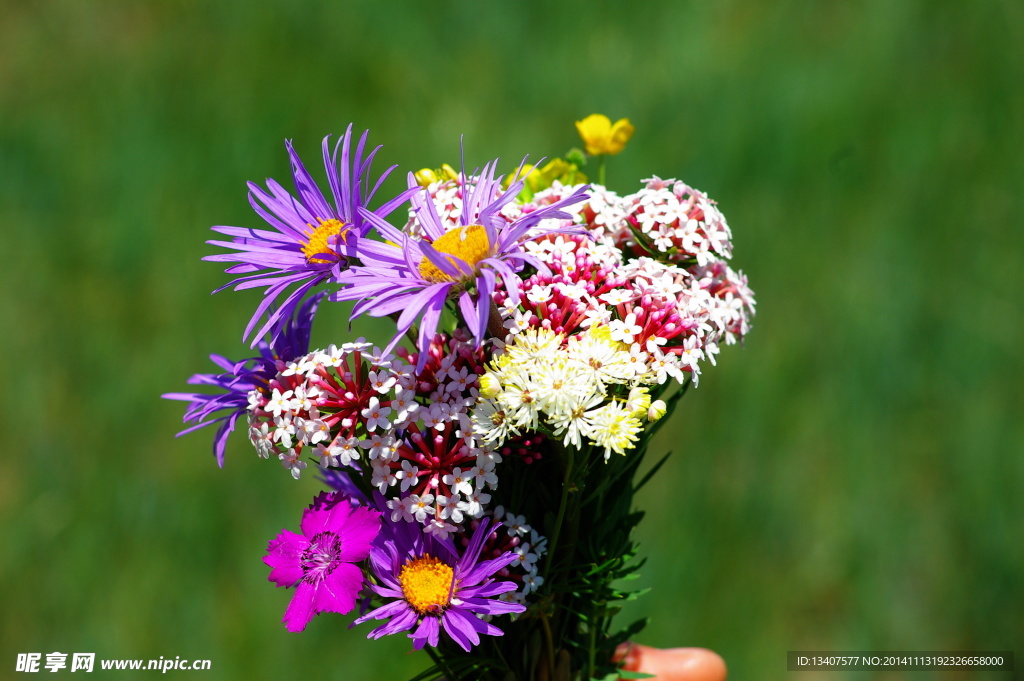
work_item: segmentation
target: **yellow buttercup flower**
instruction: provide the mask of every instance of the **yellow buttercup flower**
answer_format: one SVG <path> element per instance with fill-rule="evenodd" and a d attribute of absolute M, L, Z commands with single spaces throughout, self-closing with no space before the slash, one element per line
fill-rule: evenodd
<path fill-rule="evenodd" d="M 604 155 L 614 155 L 620 153 L 631 138 L 635 129 L 627 118 L 620 119 L 613 124 L 608 117 L 602 114 L 593 114 L 580 121 L 575 122 L 577 129 L 585 145 L 586 151 L 589 155 L 595 156 Z"/>

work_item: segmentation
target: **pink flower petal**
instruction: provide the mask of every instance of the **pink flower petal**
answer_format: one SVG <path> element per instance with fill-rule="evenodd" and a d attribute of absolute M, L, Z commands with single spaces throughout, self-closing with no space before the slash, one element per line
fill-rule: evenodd
<path fill-rule="evenodd" d="M 342 548 L 339 559 L 347 563 L 361 561 L 366 558 L 370 551 L 371 544 L 378 534 L 381 527 L 381 514 L 363 507 L 354 510 L 344 521 L 342 525 L 337 531 L 342 539 Z"/>
<path fill-rule="evenodd" d="M 288 631 L 298 632 L 303 630 L 316 613 L 314 609 L 314 600 L 316 593 L 316 588 L 305 582 L 301 582 L 298 586 L 295 593 L 284 614 L 283 621 Z"/>
<path fill-rule="evenodd" d="M 319 496 L 314 502 L 313 507 L 308 509 L 304 512 L 300 527 L 304 535 L 311 537 L 319 532 L 326 530 L 334 530 L 343 525 L 351 512 L 352 508 L 343 495 L 337 494 Z"/>
<path fill-rule="evenodd" d="M 314 601 L 318 611 L 332 612 L 346 614 L 354 609 L 357 597 L 363 583 L 363 574 L 361 570 L 352 564 L 344 563 L 339 565 L 318 585 Z"/>
<path fill-rule="evenodd" d="M 268 553 L 263 559 L 264 563 L 273 568 L 268 578 L 278 586 L 289 587 L 294 586 L 304 576 L 300 561 L 302 553 L 309 544 L 305 537 L 284 529 L 279 535 L 268 543 Z"/>

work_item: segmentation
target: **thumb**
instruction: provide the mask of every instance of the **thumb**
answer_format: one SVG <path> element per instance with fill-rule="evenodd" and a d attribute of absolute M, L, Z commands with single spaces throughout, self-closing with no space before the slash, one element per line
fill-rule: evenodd
<path fill-rule="evenodd" d="M 699 648 L 684 648 L 662 649 L 636 644 L 622 644 L 616 652 L 616 658 L 624 660 L 623 669 L 656 675 L 651 681 L 725 681 L 727 674 L 726 665 L 720 656 L 710 650 Z"/>

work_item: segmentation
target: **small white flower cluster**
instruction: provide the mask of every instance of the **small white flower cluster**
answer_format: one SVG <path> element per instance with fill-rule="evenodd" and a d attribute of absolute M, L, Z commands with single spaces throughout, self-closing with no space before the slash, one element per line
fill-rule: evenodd
<path fill-rule="evenodd" d="M 361 339 L 356 342 L 314 351 L 287 363 L 279 362 L 279 372 L 266 388 L 252 390 L 249 394 L 249 439 L 261 457 L 268 458 L 274 453 L 296 479 L 307 465 L 300 457 L 304 447 L 315 450 L 321 458 L 322 466 L 346 464 L 360 457 L 357 444 L 338 439 L 333 432 L 337 422 L 334 414 L 320 409 L 334 402 L 335 395 L 332 389 L 334 383 L 345 384 L 346 372 L 332 372 L 345 364 L 347 357 L 369 351 L 372 346 Z M 379 400 L 374 406 L 379 415 Z"/>
<path fill-rule="evenodd" d="M 489 547 L 495 556 L 510 550 L 516 555 L 516 560 L 500 572 L 499 576 L 513 576 L 523 584 L 520 589 L 500 595 L 501 600 L 525 604 L 529 595 L 537 591 L 544 582 L 544 578 L 539 573 L 539 563 L 547 551 L 548 538 L 542 536 L 526 522 L 525 516 L 516 514 L 500 505 L 494 508 L 493 517 L 502 523 L 494 546 Z"/>
<path fill-rule="evenodd" d="M 642 257 L 627 262 L 619 270 L 619 275 L 628 280 L 636 296 L 633 300 L 666 302 L 673 301 L 676 313 L 689 329 L 682 337 L 682 348 L 678 353 L 681 366 L 692 373 L 695 383 L 700 372 L 697 361 L 705 358 L 714 366 L 721 340 L 731 345 L 741 340 L 750 331 L 750 320 L 755 307 L 753 292 L 747 287 L 747 278 L 719 260 L 707 267 L 697 266 L 685 269 L 646 257 Z M 664 349 L 678 344 L 679 336 L 675 342 L 661 343 Z"/>
<path fill-rule="evenodd" d="M 644 180 L 645 186 L 638 192 L 622 197 L 599 185 L 590 185 L 590 200 L 572 209 L 577 217 L 577 224 L 585 225 L 598 237 L 606 237 L 627 255 L 636 256 L 647 254 L 675 263 L 694 263 L 701 266 L 732 257 L 731 231 L 717 204 L 704 193 L 678 180 L 654 177 Z M 570 194 L 576 187 L 568 187 L 555 182 L 551 188 L 537 194 L 530 203 L 537 206 L 550 204 Z"/>
<path fill-rule="evenodd" d="M 622 198 L 600 186 L 590 186 L 591 199 L 568 209 L 574 226 L 586 228 L 592 239 L 569 236 L 549 237 L 524 243 L 524 248 L 550 267 L 552 276 L 533 275 L 520 284 L 520 305 L 513 305 L 505 293 L 495 296 L 512 335 L 532 326 L 548 327 L 567 336 L 594 325 L 608 325 L 614 339 L 629 345 L 634 356 L 648 367 L 645 382 L 664 383 L 669 377 L 682 382 L 688 373 L 697 383 L 702 359 L 714 364 L 721 343 L 734 344 L 749 332 L 756 301 L 744 275 L 731 269 L 724 259 L 732 254 L 728 227 L 713 201 L 679 181 L 652 178 L 641 192 Z M 629 225 L 641 232 L 652 234 L 683 228 L 691 235 L 702 235 L 699 239 L 686 241 L 687 246 L 638 248 Z M 575 188 L 558 184 L 536 195 L 524 212 L 568 196 Z M 690 217 L 682 222 L 682 211 Z"/>
<path fill-rule="evenodd" d="M 663 384 L 670 379 L 683 382 L 689 374 L 696 380 L 700 372 L 698 361 L 704 358 L 704 348 L 716 340 L 709 335 L 714 329 L 704 321 L 710 317 L 708 309 L 719 305 L 713 296 L 693 283 L 693 277 L 687 271 L 645 258 L 624 263 L 616 257 L 618 250 L 601 241 L 592 242 L 584 237 L 561 237 L 527 246 L 529 250 L 553 270 L 553 277 L 536 275 L 522 282 L 519 305 L 513 305 L 509 297 L 499 293 L 499 309 L 506 319 L 505 325 L 511 337 L 531 328 L 549 329 L 569 337 L 587 329 L 605 328 L 610 339 L 627 354 L 637 382 L 647 384 Z M 599 288 L 592 283 L 594 277 L 603 282 Z"/>
<path fill-rule="evenodd" d="M 718 259 L 730 259 L 732 254 L 731 232 L 723 214 L 706 194 L 677 180 L 653 177 L 646 180 L 646 187 L 624 199 L 628 210 L 627 219 L 658 252 L 667 254 L 670 261 L 679 262 L 695 259 L 698 265 L 704 266 Z"/>
<path fill-rule="evenodd" d="M 356 466 L 368 471 L 371 485 L 384 494 L 393 517 L 423 524 L 426 531 L 443 537 L 455 531 L 467 518 L 480 518 L 491 496 L 486 491 L 497 486 L 495 467 L 502 457 L 485 444 L 477 443 L 469 427 L 469 410 L 477 401 L 477 375 L 467 358 L 475 356 L 470 345 L 452 340 L 444 354 L 432 360 L 419 375 L 413 365 L 360 341 L 316 351 L 285 364 L 266 389 L 250 392 L 250 438 L 261 457 L 268 458 L 273 452 L 296 479 L 307 465 L 301 457 L 306 452 L 316 457 L 322 468 Z"/>
<path fill-rule="evenodd" d="M 653 403 L 646 387 L 640 385 L 646 375 L 645 366 L 632 355 L 626 345 L 614 339 L 609 328 L 601 326 L 568 338 L 544 328 L 530 328 L 516 334 L 487 367 L 488 371 L 480 380 L 481 398 L 471 416 L 474 431 L 485 442 L 496 446 L 521 433 L 544 429 L 567 446 L 582 447 L 585 440 L 603 449 L 606 460 L 613 453 L 624 454 L 636 444 L 644 420 L 654 420 L 664 413 L 664 402 Z"/>

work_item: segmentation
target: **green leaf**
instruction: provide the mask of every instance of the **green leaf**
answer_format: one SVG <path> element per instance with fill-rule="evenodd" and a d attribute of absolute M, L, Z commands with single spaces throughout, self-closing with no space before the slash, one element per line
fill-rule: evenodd
<path fill-rule="evenodd" d="M 658 471 L 664 464 L 672 453 L 670 449 L 661 459 L 654 464 L 654 465 L 634 487 L 634 493 L 640 490 Z"/>
<path fill-rule="evenodd" d="M 411 681 L 427 681 L 428 679 L 435 680 L 441 678 L 443 675 L 443 670 L 438 667 L 439 666 L 434 665 L 417 675 L 408 680 Z"/>
<path fill-rule="evenodd" d="M 640 672 L 622 670 L 618 674 L 619 677 L 623 679 L 637 679 L 654 678 L 656 675 Z"/>
<path fill-rule="evenodd" d="M 619 644 L 631 639 L 643 629 L 648 623 L 648 618 L 644 618 L 634 622 L 625 628 L 609 638 L 608 642 L 609 646 L 613 648 Z"/>
<path fill-rule="evenodd" d="M 653 241 L 649 236 L 645 234 L 632 224 L 627 222 L 627 225 L 631 232 L 637 244 L 653 257 L 655 257 L 660 254 L 655 247 Z"/>

